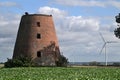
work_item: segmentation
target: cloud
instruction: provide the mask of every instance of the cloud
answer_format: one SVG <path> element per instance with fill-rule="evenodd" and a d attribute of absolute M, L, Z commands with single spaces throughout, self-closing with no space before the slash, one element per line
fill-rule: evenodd
<path fill-rule="evenodd" d="M 115 7 L 119 9 L 120 7 L 120 2 L 115 0 L 112 0 L 108 2 L 108 5 L 111 6 Z"/>
<path fill-rule="evenodd" d="M 20 21 L 20 15 L 16 15 L 10 14 L 9 15 L 5 15 L 4 17 L 4 15 L 0 15 L 0 23 L 1 21 L 0 28 L 1 28 L 0 31 L 0 37 L 1 37 L 5 36 L 10 37 L 16 33 L 18 28 L 18 24 Z"/>
<path fill-rule="evenodd" d="M 91 18 L 84 18 L 81 16 L 71 16 L 66 18 L 68 19 L 66 21 L 68 22 L 70 29 L 70 30 L 75 31 L 98 31 L 99 29 L 99 21 L 97 19 Z M 88 25 L 89 25 L 89 26 L 88 27 Z"/>
<path fill-rule="evenodd" d="M 39 12 L 38 10 L 39 13 L 48 14 L 52 14 L 55 20 L 55 23 L 58 24 L 56 25 L 65 29 L 68 29 L 74 31 L 95 31 L 99 30 L 99 21 L 97 19 L 93 18 L 84 18 L 81 16 L 68 16 L 66 12 L 62 10 L 60 10 L 56 8 L 51 8 L 47 6 L 39 8 Z"/>
<path fill-rule="evenodd" d="M 0 8 L 2 12 L 1 11 L 1 15 L 2 13 L 6 13 L 5 14 L 9 12 L 10 13 L 12 13 L 15 8 L 16 10 L 14 11 L 21 10 L 23 11 L 25 9 L 21 6 L 23 5 L 18 4 L 20 3 L 9 1 L 0 1 Z"/>
<path fill-rule="evenodd" d="M 14 14 L 10 14 L 10 12 L 7 16 L 6 14 L 4 15 L 5 14 L 0 14 L 0 23 L 1 21 L 0 28 L 0 62 L 3 62 L 7 60 L 7 58 L 11 58 L 13 53 L 13 50 L 14 46 L 17 33 L 20 19 L 20 15 Z"/>
<path fill-rule="evenodd" d="M 90 17 L 86 18 L 82 16 L 70 16 L 66 14 L 68 13 L 64 11 L 57 8 L 54 8 L 46 6 L 44 7 L 40 7 L 38 11 L 38 13 L 51 14 L 53 15 L 55 26 L 59 40 L 59 41 L 61 52 L 71 60 L 74 58 L 69 56 L 73 55 L 77 57 L 79 55 L 82 61 L 87 61 L 85 57 L 85 56 L 88 57 L 91 61 L 96 59 L 95 57 L 99 56 L 99 59 L 98 59 L 100 62 L 100 58 L 99 53 L 101 48 L 104 43 L 100 37 L 99 32 L 100 30 L 104 35 L 106 40 L 117 40 L 114 35 L 113 32 L 111 34 L 111 30 L 113 30 L 114 26 L 111 26 L 107 25 L 108 27 L 105 26 L 105 24 L 101 24 L 101 19 L 99 19 L 95 17 Z M 89 56 L 92 57 L 90 59 Z M 102 57 L 105 55 L 100 56 Z M 82 58 L 84 57 L 85 59 Z M 111 51 L 110 53 L 112 53 Z M 86 55 L 90 55 L 88 56 Z"/>
<path fill-rule="evenodd" d="M 56 3 L 64 5 L 73 6 L 85 6 L 89 7 L 87 6 L 94 7 L 92 6 L 104 7 L 105 5 L 106 4 L 100 1 L 92 0 L 86 1 L 88 0 L 55 0 Z M 88 6 L 88 4 L 89 4 L 89 5 Z"/>
<path fill-rule="evenodd" d="M 43 14 L 47 14 L 51 15 L 51 14 L 55 16 L 54 19 L 58 19 L 59 17 L 59 19 L 64 17 L 67 13 L 63 10 L 60 10 L 56 8 L 52 8 L 47 6 L 43 7 L 40 7 L 38 11 L 38 13 Z"/>
<path fill-rule="evenodd" d="M 116 0 L 104 0 L 106 1 L 100 0 L 54 0 L 54 3 L 68 6 L 77 6 L 90 7 L 107 7 L 112 6 L 118 8 L 120 8 L 120 2 Z"/>
<path fill-rule="evenodd" d="M 0 6 L 3 7 L 9 7 L 18 6 L 18 4 L 14 2 L 11 2 L 7 1 L 5 2 L 0 2 Z"/>
<path fill-rule="evenodd" d="M 12 8 L 20 8 L 20 5 L 19 4 L 15 2 L 5 1 L 1 2 L 3 1 L 0 1 L 0 13 L 1 11 L 0 16 L 0 62 L 3 62 L 7 60 L 7 58 L 11 58 L 13 53 L 13 50 L 15 42 L 16 37 L 19 24 L 20 19 L 20 15 L 16 14 L 10 10 L 15 10 Z"/>
<path fill-rule="evenodd" d="M 100 31 L 103 33 L 106 40 L 116 40 L 116 39 L 112 33 L 112 29 L 113 30 L 115 26 L 111 26 L 110 28 L 109 25 L 101 24 L 101 19 L 99 19 L 95 17 L 86 17 L 88 18 L 81 16 L 83 15 L 75 16 L 71 16 L 65 11 L 60 9 L 47 6 L 45 6 L 39 8 L 37 13 L 44 14 L 52 14 L 54 19 L 54 22 L 57 34 L 58 35 L 61 52 L 63 52 L 63 54 L 71 60 L 74 58 L 70 56 L 73 55 L 75 56 L 73 57 L 77 57 L 79 56 L 79 59 L 76 59 L 76 60 L 80 61 L 78 60 L 80 59 L 82 61 L 88 61 L 89 58 L 89 61 L 95 60 L 99 60 L 99 61 L 103 58 L 96 59 L 101 48 L 103 43 L 101 39 L 99 34 L 97 33 Z M 6 61 L 7 58 L 11 58 L 13 53 L 13 50 L 17 33 L 19 25 L 21 15 L 15 14 L 11 14 L 9 13 L 8 15 L 4 14 L 0 14 L 0 23 L 1 21 L 0 28 L 0 61 Z M 117 52 L 114 54 L 118 55 L 119 53 Z M 114 51 L 112 48 L 111 51 Z M 111 54 L 113 53 L 111 52 L 110 52 Z M 109 26 L 107 27 L 105 26 Z"/>
<path fill-rule="evenodd" d="M 57 13 L 58 17 L 60 15 L 64 15 L 65 13 L 65 11 L 64 10 L 60 10 L 57 8 L 53 8 L 46 6 L 44 7 L 40 7 L 38 11 L 39 13 L 48 14 L 52 14 L 56 15 Z"/>

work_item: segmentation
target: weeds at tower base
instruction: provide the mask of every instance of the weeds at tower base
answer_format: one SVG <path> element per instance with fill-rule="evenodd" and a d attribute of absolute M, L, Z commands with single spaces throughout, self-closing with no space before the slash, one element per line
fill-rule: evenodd
<path fill-rule="evenodd" d="M 32 58 L 24 57 L 25 56 L 20 56 L 20 57 L 13 59 L 7 59 L 7 62 L 5 62 L 4 67 L 6 68 L 19 67 L 34 67 L 37 65 L 32 62 Z M 68 59 L 62 55 L 60 56 L 58 61 L 56 61 L 56 67 L 67 67 L 68 63 Z M 42 65 L 41 64 L 41 66 L 42 66 Z"/>

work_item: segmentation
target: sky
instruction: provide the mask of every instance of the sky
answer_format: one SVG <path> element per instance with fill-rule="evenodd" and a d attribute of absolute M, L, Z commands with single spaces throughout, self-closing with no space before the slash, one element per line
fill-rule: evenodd
<path fill-rule="evenodd" d="M 116 38 L 114 34 L 114 31 L 116 27 L 117 29 L 117 24 L 115 21 L 115 16 L 119 14 L 120 12 L 120 0 L 0 0 L 0 62 L 3 62 L 7 61 L 7 58 L 12 58 L 13 52 L 14 47 L 21 17 L 26 11 L 30 14 L 52 14 L 57 35 L 59 42 L 60 49 L 61 53 L 62 54 L 66 57 L 67 57 L 70 62 L 92 62 L 90 61 L 104 62 L 105 60 L 105 55 L 104 48 L 101 54 L 100 53 L 101 49 L 104 44 L 104 42 L 102 38 L 99 33 L 100 32 L 105 40 L 106 41 L 116 41 L 119 43 L 109 43 L 105 46 L 107 47 L 106 51 L 109 63 L 110 61 L 114 61 L 120 62 L 120 39 Z"/>

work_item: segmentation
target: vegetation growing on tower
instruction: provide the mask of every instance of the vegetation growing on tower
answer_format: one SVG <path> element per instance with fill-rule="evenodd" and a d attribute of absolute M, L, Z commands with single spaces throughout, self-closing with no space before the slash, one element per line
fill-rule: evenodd
<path fill-rule="evenodd" d="M 115 36 L 119 38 L 120 40 L 120 12 L 119 15 L 118 15 L 114 18 L 116 18 L 116 21 L 118 25 L 117 26 L 119 27 L 114 30 L 114 32 Z"/>

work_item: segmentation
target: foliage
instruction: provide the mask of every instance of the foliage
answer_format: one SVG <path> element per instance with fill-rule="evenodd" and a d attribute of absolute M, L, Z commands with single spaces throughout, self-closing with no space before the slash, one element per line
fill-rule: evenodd
<path fill-rule="evenodd" d="M 120 66 L 120 62 L 115 62 L 111 65 L 114 66 Z"/>
<path fill-rule="evenodd" d="M 56 61 L 56 65 L 59 67 L 66 67 L 68 64 L 68 60 L 65 56 L 61 55 L 60 56 L 58 61 Z"/>
<path fill-rule="evenodd" d="M 116 16 L 115 19 L 116 17 L 116 21 L 118 24 L 118 29 L 117 27 L 114 31 L 115 36 L 119 38 L 120 40 L 120 23 L 119 25 L 120 21 L 120 12 L 119 15 Z"/>
<path fill-rule="evenodd" d="M 95 61 L 91 62 L 89 62 L 89 65 L 92 66 L 96 66 L 100 65 L 100 63 Z"/>
<path fill-rule="evenodd" d="M 31 58 L 20 56 L 20 57 L 13 59 L 8 59 L 6 63 L 5 61 L 5 67 L 9 68 L 14 67 L 27 67 L 32 66 L 33 62 L 32 64 Z"/>
<path fill-rule="evenodd" d="M 117 24 L 118 23 L 120 23 L 120 12 L 117 16 L 115 16 Z"/>
<path fill-rule="evenodd" d="M 116 28 L 116 30 L 115 28 L 114 33 L 116 37 L 120 38 L 120 27 Z"/>
<path fill-rule="evenodd" d="M 120 78 L 120 68 L 110 68 L 106 67 L 108 68 L 101 67 L 103 68 L 98 67 L 100 68 L 96 67 L 97 68 L 93 67 L 95 68 L 87 67 L 75 67 L 77 68 L 73 67 L 75 68 L 70 67 L 64 68 L 66 67 L 39 67 L 41 68 L 37 67 L 25 67 L 21 68 L 0 68 L 0 80 L 119 80 Z"/>

